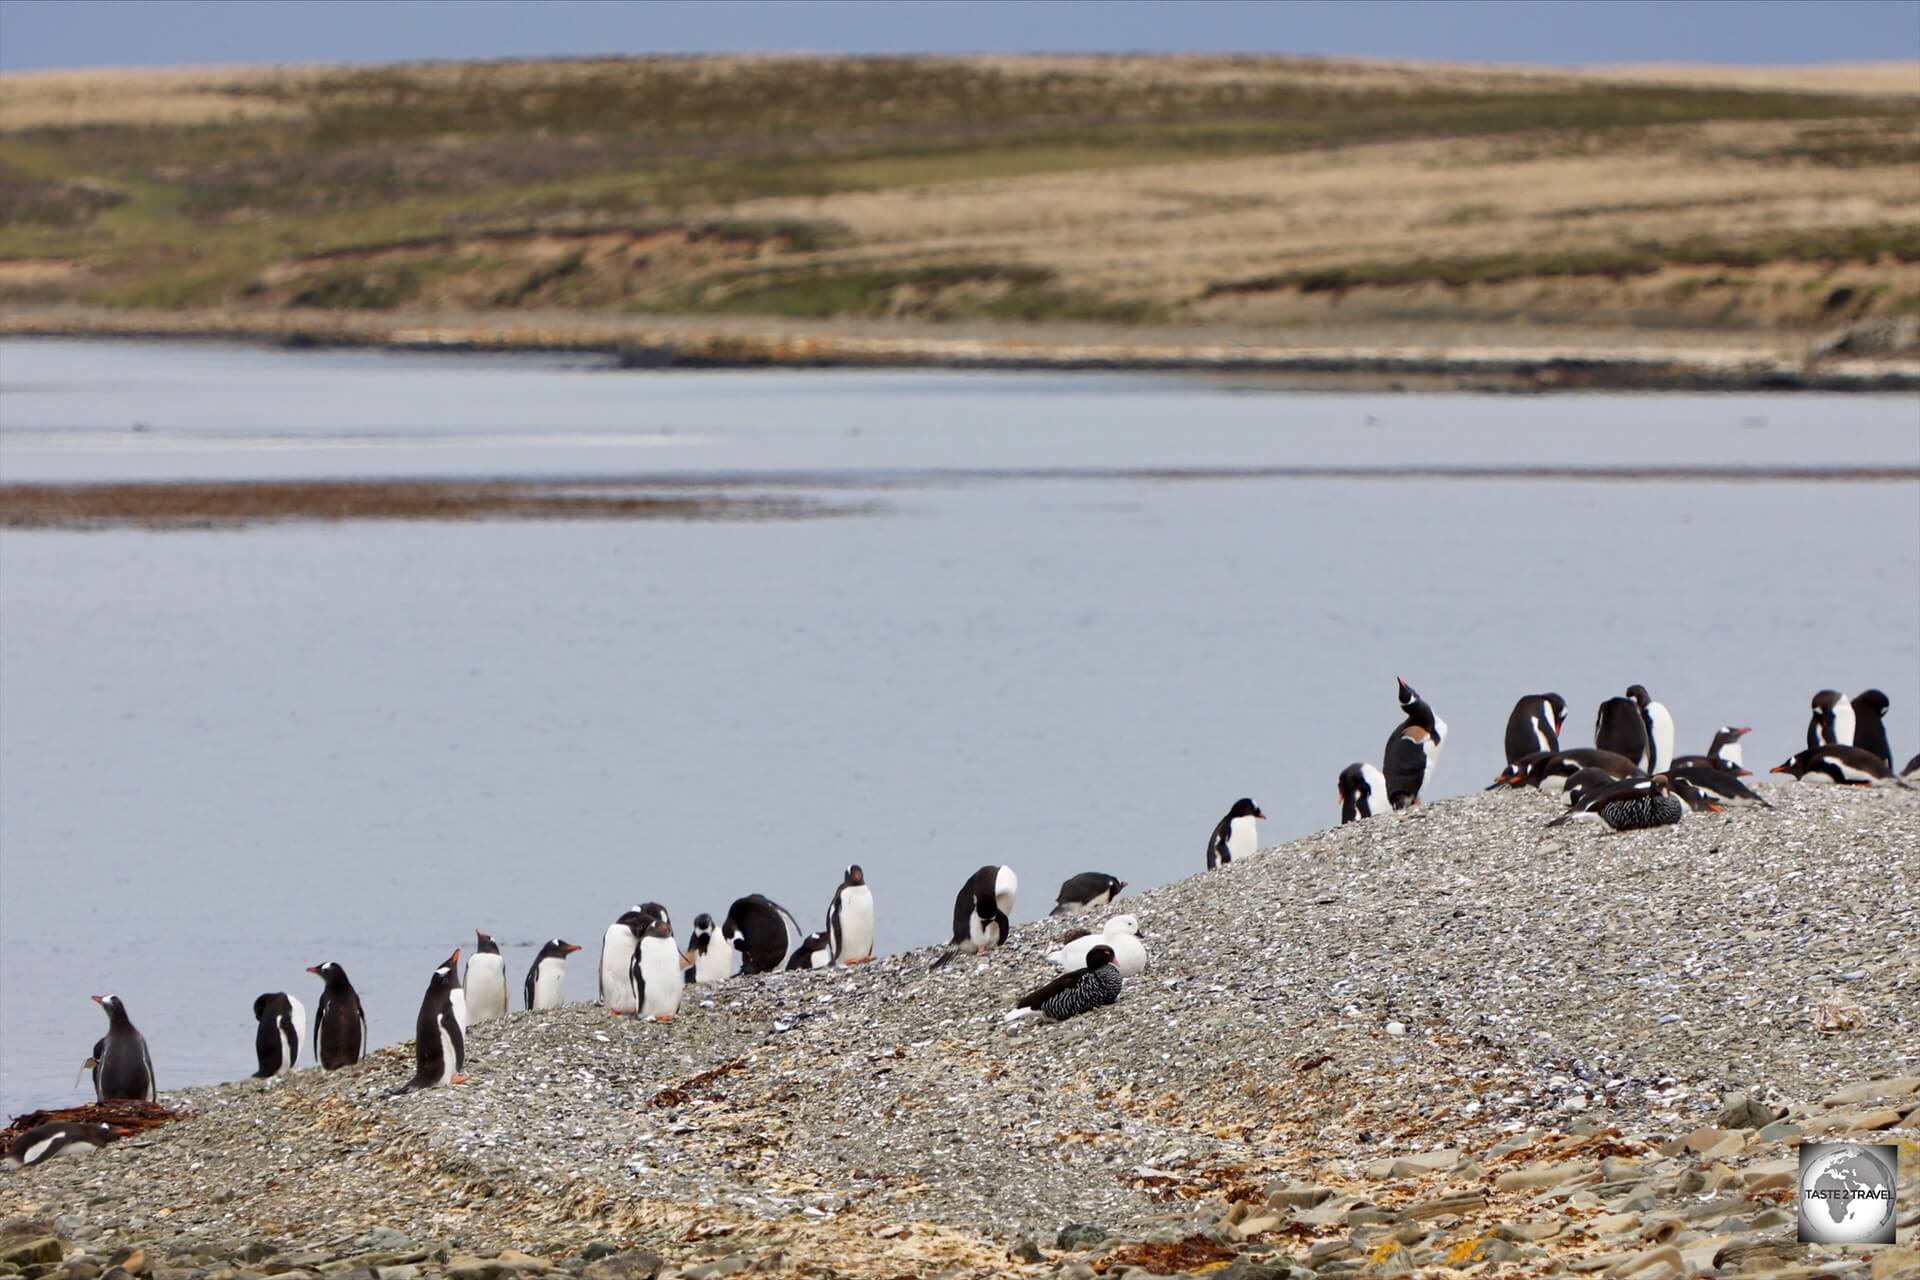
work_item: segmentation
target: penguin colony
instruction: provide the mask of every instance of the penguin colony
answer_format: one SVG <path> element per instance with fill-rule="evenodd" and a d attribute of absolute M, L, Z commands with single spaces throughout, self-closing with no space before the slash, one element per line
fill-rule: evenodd
<path fill-rule="evenodd" d="M 1590 819 L 1619 832 L 1671 825 L 1688 813 L 1737 803 L 1772 807 L 1746 785 L 1741 743 L 1749 728 L 1722 725 L 1702 755 L 1674 756 L 1674 717 L 1637 683 L 1597 708 L 1592 748 L 1564 746 L 1568 704 L 1557 692 L 1524 695 L 1513 707 L 1504 735 L 1506 765 L 1489 787 L 1533 787 L 1566 795 L 1569 807 L 1548 828 Z M 828 905 L 825 928 L 806 935 L 791 912 L 760 893 L 734 900 L 722 923 L 700 913 L 684 950 L 676 944 L 666 907 L 640 903 L 623 912 L 602 935 L 598 1002 L 612 1014 L 665 1023 L 675 1017 L 687 986 L 709 987 L 736 976 L 863 964 L 875 958 L 875 902 L 862 867 L 848 866 Z M 416 1018 L 415 1073 L 395 1095 L 463 1082 L 468 1027 L 508 1013 L 505 959 L 491 935 L 476 929 L 476 946 L 462 975 L 458 948 L 432 972 Z M 289 992 L 267 992 L 255 999 L 257 1078 L 274 1079 L 294 1071 L 303 1050 L 326 1071 L 352 1066 L 369 1052 L 365 1012 L 343 966 L 332 960 L 307 969 L 323 983 L 308 1039 L 305 1006 Z M 1897 785 L 1920 772 L 1920 754 L 1895 773 L 1884 723 L 1890 700 L 1871 688 L 1849 700 L 1831 689 L 1813 695 L 1805 747 L 1770 772 L 1852 786 Z M 1116 1003 L 1127 979 L 1145 973 L 1149 957 L 1135 916 L 1121 913 L 1094 930 L 1076 929 L 1059 938 L 1045 957 L 1064 973 L 1020 998 L 1007 1016 L 1061 1021 Z M 1418 805 L 1449 735 L 1445 720 L 1402 678 L 1396 691 L 1401 720 L 1388 737 L 1380 766 L 1358 761 L 1340 771 L 1337 787 L 1343 824 Z M 1019 883 L 1012 866 L 988 864 L 971 874 L 955 896 L 951 939 L 932 967 L 991 951 L 1006 942 Z M 110 1025 L 87 1059 L 97 1100 L 155 1100 L 156 1086 L 149 1047 L 117 995 L 95 995 Z M 115 1136 L 107 1125 L 57 1122 L 24 1133 L 5 1154 L 9 1163 L 30 1167 L 65 1151 L 97 1148 Z M 1215 824 L 1207 840 L 1204 865 L 1211 871 L 1256 853 L 1262 808 L 1244 796 Z M 523 1007 L 538 1012 L 565 1004 L 565 962 L 582 947 L 555 937 L 542 945 L 522 983 Z M 1060 885 L 1052 916 L 1111 906 L 1128 884 L 1104 872 L 1084 872 Z"/>

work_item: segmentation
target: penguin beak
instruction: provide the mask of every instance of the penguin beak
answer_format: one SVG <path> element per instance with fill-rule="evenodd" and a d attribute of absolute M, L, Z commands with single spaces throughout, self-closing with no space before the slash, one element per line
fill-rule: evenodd
<path fill-rule="evenodd" d="M 1771 769 L 1769 772 L 1775 774 L 1782 774 L 1790 772 L 1786 765 L 1782 764 Z"/>
<path fill-rule="evenodd" d="M 92 995 L 88 998 L 94 1003 L 104 1006 L 105 997 L 98 995 Z"/>
<path fill-rule="evenodd" d="M 1739 777 L 1753 776 L 1751 771 L 1745 769 L 1737 766 L 1732 776 Z"/>
<path fill-rule="evenodd" d="M 320 975 L 320 966 L 308 966 L 306 970 L 309 974 Z"/>
<path fill-rule="evenodd" d="M 450 963 L 457 965 L 461 957 L 462 952 L 461 948 L 456 947 L 450 959 Z"/>
<path fill-rule="evenodd" d="M 569 944 L 564 948 L 565 954 L 569 955 L 582 950 L 582 946 L 575 944 Z"/>

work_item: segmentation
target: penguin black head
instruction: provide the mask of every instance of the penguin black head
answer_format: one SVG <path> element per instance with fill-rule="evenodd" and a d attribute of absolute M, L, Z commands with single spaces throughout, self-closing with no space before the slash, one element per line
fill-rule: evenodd
<path fill-rule="evenodd" d="M 565 957 L 581 950 L 579 945 L 569 943 L 559 937 L 550 940 L 543 946 L 541 954 L 542 958 L 550 956 Z"/>
<path fill-rule="evenodd" d="M 1877 688 L 1871 688 L 1852 698 L 1851 703 L 1856 711 L 1869 710 L 1882 717 L 1890 707 L 1890 701 L 1887 695 Z"/>
<path fill-rule="evenodd" d="M 253 1014 L 257 1021 L 263 1018 L 270 1007 L 284 1008 L 287 1003 L 285 994 L 280 992 L 270 992 L 259 995 L 253 1003 Z"/>
<path fill-rule="evenodd" d="M 1558 734 L 1566 722 L 1567 703 L 1564 697 L 1556 693 L 1549 693 L 1544 696 L 1544 701 L 1550 710 L 1555 733 Z"/>
<path fill-rule="evenodd" d="M 1403 710 L 1409 710 L 1421 701 L 1416 691 L 1402 678 L 1396 677 L 1398 685 L 1398 701 Z"/>
<path fill-rule="evenodd" d="M 672 928 L 670 922 L 663 916 L 655 917 L 645 931 L 644 936 L 670 939 L 672 935 Z"/>
<path fill-rule="evenodd" d="M 1102 944 L 1091 947 L 1086 956 L 1086 969 L 1091 970 L 1097 970 L 1114 962 L 1115 954 L 1111 947 Z"/>
<path fill-rule="evenodd" d="M 1643 685 L 1633 684 L 1625 691 L 1625 695 L 1643 709 L 1652 701 L 1650 693 Z"/>
<path fill-rule="evenodd" d="M 102 1008 L 111 1021 L 125 1018 L 125 1011 L 123 1003 L 117 995 L 108 994 L 106 995 L 94 995 L 89 998 Z"/>
<path fill-rule="evenodd" d="M 457 985 L 456 976 L 463 949 L 456 947 L 448 959 L 441 964 L 434 972 L 433 981 L 437 984 L 450 986 Z"/>
<path fill-rule="evenodd" d="M 1266 815 L 1252 799 L 1243 797 L 1235 802 L 1227 815 L 1229 820 L 1245 817 L 1251 817 L 1265 821 Z"/>
<path fill-rule="evenodd" d="M 492 936 L 476 927 L 475 931 L 477 942 L 474 954 L 500 954 L 499 949 Z"/>
<path fill-rule="evenodd" d="M 999 912 L 997 899 L 992 893 L 976 894 L 975 903 L 975 915 L 984 923 L 990 923 L 995 920 Z"/>
<path fill-rule="evenodd" d="M 331 987 L 336 983 L 343 984 L 348 980 L 344 970 L 338 963 L 329 961 L 316 966 L 309 966 L 306 971 L 322 978 L 323 982 Z"/>
<path fill-rule="evenodd" d="M 864 871 L 860 865 L 854 864 L 845 869 L 843 881 L 843 885 L 848 886 L 865 885 Z"/>

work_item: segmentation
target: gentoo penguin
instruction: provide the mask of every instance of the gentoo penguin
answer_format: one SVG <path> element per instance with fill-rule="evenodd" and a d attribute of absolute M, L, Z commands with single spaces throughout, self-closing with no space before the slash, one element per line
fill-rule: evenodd
<path fill-rule="evenodd" d="M 1885 693 L 1877 689 L 1869 689 L 1853 697 L 1850 704 L 1854 713 L 1855 725 L 1851 742 L 1853 746 L 1869 751 L 1880 757 L 1890 771 L 1893 765 L 1892 751 L 1885 732 L 1884 716 L 1890 706 L 1890 701 Z"/>
<path fill-rule="evenodd" d="M 1838 691 L 1827 689 L 1816 693 L 1811 700 L 1811 716 L 1807 737 L 1807 746 L 1810 751 L 1823 746 L 1850 746 L 1854 743 L 1855 715 L 1853 707 Z"/>
<path fill-rule="evenodd" d="M 1385 776 L 1371 764 L 1356 762 L 1343 769 L 1338 778 L 1338 791 L 1341 801 L 1341 824 L 1345 824 L 1387 811 L 1390 807 Z"/>
<path fill-rule="evenodd" d="M 1746 802 L 1772 809 L 1771 804 L 1741 781 L 1739 776 L 1725 770 L 1708 766 L 1679 765 L 1668 772 L 1677 787 L 1683 781 L 1704 793 L 1710 793 L 1728 802 Z"/>
<path fill-rule="evenodd" d="M 1560 750 L 1560 732 L 1565 720 L 1566 701 L 1560 694 L 1550 693 L 1525 695 L 1518 701 L 1510 714 L 1505 733 L 1506 761 L 1511 764 L 1526 755 L 1539 751 L 1553 752 Z"/>
<path fill-rule="evenodd" d="M 1105 946 L 1113 953 L 1113 962 L 1123 977 L 1134 977 L 1144 972 L 1149 957 L 1140 936 L 1137 918 L 1131 914 L 1122 914 L 1109 919 L 1098 934 L 1083 930 L 1072 931 L 1063 939 L 1061 945 L 1046 955 L 1049 962 L 1067 969 L 1077 969 L 1085 966 L 1090 951 L 1097 946 Z"/>
<path fill-rule="evenodd" d="M 296 1068 L 306 1021 L 306 1010 L 297 998 L 283 991 L 259 995 L 252 1005 L 256 1022 L 256 1051 L 258 1062 L 255 1078 L 269 1078 L 289 1074 Z"/>
<path fill-rule="evenodd" d="M 1751 775 L 1749 771 L 1744 769 L 1740 739 L 1752 731 L 1746 727 L 1722 726 L 1715 735 L 1706 755 L 1685 755 L 1676 757 L 1668 771 L 1670 774 L 1681 768 L 1712 768 L 1736 777 Z"/>
<path fill-rule="evenodd" d="M 639 941 L 632 964 L 632 981 L 638 1000 L 638 1017 L 656 1021 L 671 1021 L 676 1016 L 685 988 L 683 969 L 688 959 L 675 942 L 670 922 L 663 916 L 654 919 Z"/>
<path fill-rule="evenodd" d="M 735 959 L 734 947 L 719 931 L 719 927 L 709 913 L 701 913 L 695 918 L 687 953 L 693 960 L 686 974 L 686 980 L 702 986 L 711 986 L 725 981 L 732 976 Z"/>
<path fill-rule="evenodd" d="M 1669 773 L 1665 775 L 1668 779 L 1672 794 L 1679 799 L 1693 812 L 1721 812 L 1724 808 L 1717 793 L 1697 786 L 1689 779 Z"/>
<path fill-rule="evenodd" d="M 1010 926 L 1009 917 L 1017 892 L 1017 878 L 1011 867 L 987 865 L 978 869 L 961 888 L 955 899 L 952 939 L 947 949 L 931 966 L 937 968 L 949 962 L 955 955 L 983 953 L 1005 942 Z"/>
<path fill-rule="evenodd" d="M 743 976 L 779 971 L 805 936 L 791 913 L 765 896 L 757 893 L 736 900 L 731 906 L 723 923 L 722 934 L 741 959 Z"/>
<path fill-rule="evenodd" d="M 1021 997 L 1012 1016 L 1019 1016 L 1022 1011 L 1036 1011 L 1050 1021 L 1062 1021 L 1116 1002 L 1121 993 L 1123 982 L 1122 975 L 1114 963 L 1114 951 L 1106 945 L 1094 945 L 1087 953 L 1084 966 L 1062 975 Z"/>
<path fill-rule="evenodd" d="M 333 1070 L 356 1064 L 368 1049 L 366 1018 L 359 998 L 342 967 L 333 961 L 310 967 L 307 972 L 319 976 L 325 985 L 317 1008 L 314 1025 L 314 1054 L 324 1070 Z"/>
<path fill-rule="evenodd" d="M 14 1167 L 27 1167 L 41 1163 L 67 1151 L 91 1151 L 114 1140 L 117 1136 L 111 1125 L 95 1122 L 58 1121 L 42 1124 L 27 1131 L 15 1139 L 5 1154 L 5 1163 Z"/>
<path fill-rule="evenodd" d="M 464 1002 L 469 1022 L 475 1024 L 504 1016 L 508 1011 L 508 991 L 505 979 L 504 960 L 495 941 L 489 934 L 476 928 L 476 949 L 467 962 L 463 984 Z"/>
<path fill-rule="evenodd" d="M 1639 709 L 1646 732 L 1649 746 L 1648 760 L 1642 765 L 1651 773 L 1665 773 L 1672 763 L 1675 738 L 1674 724 L 1670 713 L 1664 704 L 1652 699 L 1645 686 L 1634 684 L 1626 692 Z"/>
<path fill-rule="evenodd" d="M 107 1035 L 95 1045 L 93 1074 L 97 1101 L 124 1099 L 154 1101 L 156 1097 L 153 1067 L 145 1038 L 131 1023 L 119 996 L 110 994 L 90 997 L 108 1015 L 109 1027 Z"/>
<path fill-rule="evenodd" d="M 525 1007 L 529 1010 L 547 1010 L 562 1007 L 565 1002 L 565 982 L 566 958 L 582 949 L 578 945 L 556 938 L 545 943 L 529 970 L 524 983 Z"/>
<path fill-rule="evenodd" d="M 1070 878 L 1061 885 L 1051 916 L 1059 916 L 1094 907 L 1109 905 L 1127 887 L 1127 883 L 1109 874 L 1097 872 L 1084 872 Z"/>
<path fill-rule="evenodd" d="M 657 918 L 666 918 L 666 909 L 658 903 L 642 903 L 629 908 L 605 930 L 599 965 L 599 1000 L 613 1015 L 633 1014 L 639 1005 L 631 983 L 632 963 L 640 938 Z"/>
<path fill-rule="evenodd" d="M 819 931 L 805 937 L 784 966 L 789 970 L 809 970 L 829 967 L 832 963 L 831 946 L 827 931 Z"/>
<path fill-rule="evenodd" d="M 1406 717 L 1390 736 L 1385 750 L 1382 771 L 1387 781 L 1388 798 L 1393 808 L 1402 809 L 1419 804 L 1422 789 L 1430 777 L 1446 735 L 1446 725 L 1404 679 L 1399 679 L 1399 704 Z"/>
<path fill-rule="evenodd" d="M 1666 774 L 1649 777 L 1624 779 L 1591 794 L 1570 812 L 1548 823 L 1548 828 L 1583 819 L 1600 820 L 1617 832 L 1669 825 L 1680 821 L 1687 807 L 1673 792 Z"/>
<path fill-rule="evenodd" d="M 872 960 L 875 937 L 873 898 L 862 868 L 856 864 L 846 868 L 843 878 L 830 903 L 827 916 L 827 928 L 829 963 L 845 965 L 861 964 Z"/>
<path fill-rule="evenodd" d="M 460 951 L 457 947 L 451 957 L 435 969 L 425 992 L 416 1021 L 416 1073 L 406 1084 L 394 1091 L 395 1095 L 462 1082 L 465 1052 L 464 1032 L 455 1014 L 453 996 L 459 988 L 458 973 Z"/>
<path fill-rule="evenodd" d="M 1887 781 L 1906 786 L 1875 753 L 1861 747 L 1849 746 L 1826 746 L 1798 753 L 1769 772 L 1792 775 L 1796 780 L 1803 780 L 1810 776 L 1843 785 L 1871 786 L 1877 782 Z"/>
<path fill-rule="evenodd" d="M 1649 752 L 1647 723 L 1638 703 L 1630 697 L 1617 697 L 1602 701 L 1596 716 L 1594 735 L 1595 749 L 1611 752 L 1628 758 L 1636 768 L 1645 769 Z"/>
<path fill-rule="evenodd" d="M 1211 870 L 1229 863 L 1236 857 L 1246 857 L 1255 853 L 1258 847 L 1257 821 L 1264 820 L 1265 814 L 1251 798 L 1241 798 L 1233 803 L 1226 815 L 1218 822 L 1210 835 L 1207 848 L 1207 868 Z"/>
<path fill-rule="evenodd" d="M 1516 786 L 1533 786 L 1549 793 L 1562 791 L 1569 780 L 1581 770 L 1590 767 L 1603 769 L 1617 777 L 1627 777 L 1642 773 L 1632 760 L 1613 752 L 1592 748 L 1576 748 L 1553 753 L 1535 753 L 1504 772 L 1497 781 Z"/>
<path fill-rule="evenodd" d="M 1570 807 L 1580 807 L 1588 797 L 1620 780 L 1620 776 L 1596 766 L 1586 766 L 1565 779 L 1564 794 Z"/>

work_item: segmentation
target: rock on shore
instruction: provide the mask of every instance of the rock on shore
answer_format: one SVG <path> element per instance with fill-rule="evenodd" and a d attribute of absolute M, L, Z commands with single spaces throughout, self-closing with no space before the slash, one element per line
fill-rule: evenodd
<path fill-rule="evenodd" d="M 1213 1274 L 1227 1277 L 1589 1273 L 1607 1276 L 1919 1276 L 1920 1145 L 1920 793 L 1770 787 L 1779 809 L 1690 816 L 1677 827 L 1622 835 L 1541 827 L 1560 805 L 1533 791 L 1469 796 L 1319 834 L 1129 899 L 1153 960 L 1116 1006 L 1059 1026 L 1001 1020 L 1016 994 L 1051 972 L 1041 956 L 1059 922 L 1020 925 L 1009 949 L 928 972 L 929 950 L 854 969 L 734 980 L 670 1025 L 635 1024 L 584 1005 L 475 1027 L 467 1085 L 389 1099 L 409 1068 L 405 1045 L 350 1070 L 168 1093 L 190 1118 L 84 1156 L 0 1177 L 0 1276 L 169 1280 L 502 1280 L 561 1268 L 590 1280 L 767 1272 L 843 1275 Z M 1793 1144 L 1829 1132 L 1903 1143 L 1900 1249 L 1793 1245 Z M 1192 864 L 1185 849 L 1169 852 L 1169 875 Z"/>

